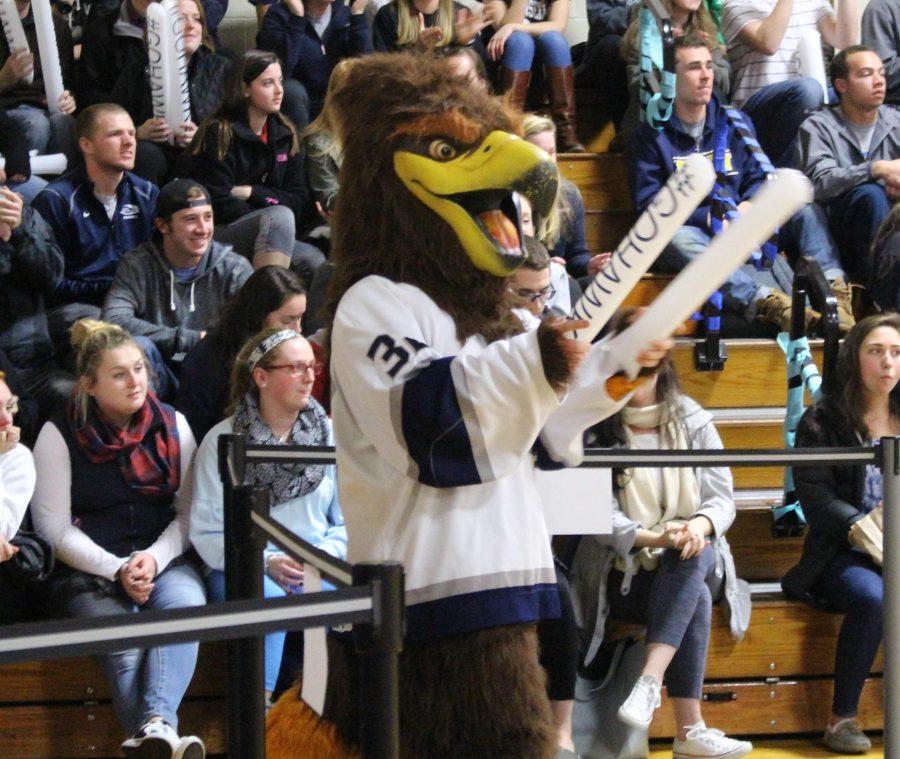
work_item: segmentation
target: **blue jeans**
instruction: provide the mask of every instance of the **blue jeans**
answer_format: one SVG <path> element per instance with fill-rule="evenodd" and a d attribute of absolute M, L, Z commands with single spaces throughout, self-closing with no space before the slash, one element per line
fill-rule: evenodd
<path fill-rule="evenodd" d="M 159 399 L 165 402 L 171 402 L 175 397 L 179 387 L 179 380 L 176 374 L 160 351 L 156 344 L 149 338 L 145 336 L 134 336 L 135 343 L 140 347 L 153 371 L 150 373 L 152 388 Z"/>
<path fill-rule="evenodd" d="M 517 31 L 512 33 L 506 42 L 501 60 L 503 66 L 513 71 L 530 71 L 532 67 L 536 53 L 544 65 L 554 67 L 564 67 L 572 65 L 571 53 L 565 37 L 560 32 L 550 31 L 536 36 Z"/>
<path fill-rule="evenodd" d="M 798 212 L 781 227 L 778 238 L 778 248 L 787 254 L 789 261 L 794 262 L 798 256 L 811 257 L 820 265 L 828 281 L 832 282 L 838 277 L 846 278 L 837 249 L 829 232 L 827 219 L 822 208 L 814 203 L 806 206 Z"/>
<path fill-rule="evenodd" d="M 660 272 L 678 274 L 692 260 L 706 250 L 710 243 L 710 236 L 699 228 L 690 226 L 682 226 L 655 262 L 655 269 Z M 744 264 L 730 275 L 722 287 L 725 305 L 742 316 L 752 315 L 760 285 L 756 278 L 758 273 L 752 264 Z"/>
<path fill-rule="evenodd" d="M 878 284 L 874 281 L 871 247 L 880 225 L 891 209 L 891 204 L 883 187 L 876 183 L 870 182 L 859 185 L 844 193 L 827 205 L 828 226 L 838 248 L 842 252 L 844 265 L 853 279 L 871 287 Z M 893 296 L 889 302 L 893 304 Z"/>
<path fill-rule="evenodd" d="M 270 692 L 275 690 L 282 658 L 286 633 L 283 631 L 271 632 L 265 636 L 265 691 Z M 210 569 L 205 579 L 210 601 L 220 602 L 225 600 L 225 580 L 224 571 Z M 264 598 L 279 598 L 286 595 L 285 590 L 266 574 L 264 580 Z"/>
<path fill-rule="evenodd" d="M 646 642 L 667 644 L 676 648 L 676 652 L 665 673 L 665 681 L 669 697 L 699 699 L 702 691 L 711 621 L 712 595 L 709 585 L 715 582 L 715 555 L 711 545 L 707 544 L 701 553 L 687 560 L 681 560 L 679 552 L 669 549 L 663 553 L 659 567 L 653 571 L 640 570 L 633 578 L 629 592 L 623 596 L 621 592 L 622 573 L 615 570 L 610 574 L 607 594 L 610 617 L 622 621 L 647 625 Z"/>
<path fill-rule="evenodd" d="M 133 734 L 153 716 L 161 717 L 177 729 L 178 721 L 177 710 L 193 676 L 198 652 L 198 642 L 167 645 L 145 649 L 128 649 L 99 657 L 101 667 L 112 688 L 112 699 L 116 714 L 128 733 Z M 200 572 L 190 563 L 182 563 L 168 567 L 154 579 L 154 588 L 147 603 L 139 607 L 122 592 L 112 596 L 96 591 L 81 592 L 69 602 L 69 612 L 75 617 L 92 617 L 150 610 L 171 609 L 205 605 L 206 597 Z"/>
<path fill-rule="evenodd" d="M 7 111 L 8 115 L 21 129 L 29 150 L 37 150 L 39 154 L 60 152 L 65 154 L 71 167 L 79 157 L 74 134 L 74 120 L 71 115 L 59 113 L 51 114 L 47 111 L 28 105 L 19 105 Z"/>
<path fill-rule="evenodd" d="M 33 175 L 23 183 L 9 183 L 8 188 L 21 195 L 25 201 L 26 205 L 30 205 L 38 193 L 46 187 L 48 183 L 44 178 Z"/>
<path fill-rule="evenodd" d="M 758 140 L 764 151 L 776 166 L 790 166 L 792 146 L 800 125 L 804 121 L 811 111 L 822 106 L 824 101 L 824 95 L 820 84 L 813 78 L 796 78 L 763 87 L 752 95 L 744 104 L 742 109 L 750 118 L 756 130 Z"/>
<path fill-rule="evenodd" d="M 831 559 L 813 589 L 815 595 L 823 597 L 831 607 L 844 614 L 836 648 L 833 711 L 839 717 L 852 717 L 856 715 L 862 690 L 882 640 L 883 624 L 883 580 L 881 571 L 867 555 L 846 548 Z"/>

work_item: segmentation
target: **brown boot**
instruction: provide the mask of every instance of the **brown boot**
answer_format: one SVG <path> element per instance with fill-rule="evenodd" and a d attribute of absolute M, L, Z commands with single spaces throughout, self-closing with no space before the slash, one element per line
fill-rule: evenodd
<path fill-rule="evenodd" d="M 851 286 L 845 281 L 843 277 L 836 277 L 831 285 L 831 289 L 837 304 L 837 313 L 839 325 L 839 331 L 841 335 L 847 334 L 855 324 L 852 305 L 852 297 Z"/>
<path fill-rule="evenodd" d="M 508 103 L 514 108 L 520 111 L 524 111 L 531 78 L 531 71 L 514 71 L 505 67 L 501 67 L 500 74 L 500 80 L 502 92 L 507 94 Z"/>
<path fill-rule="evenodd" d="M 585 148 L 577 139 L 575 128 L 575 95 L 574 88 L 573 67 L 569 65 L 564 67 L 545 67 L 547 74 L 551 115 L 557 129 L 557 149 L 559 153 L 572 152 L 585 152 Z"/>
<path fill-rule="evenodd" d="M 756 319 L 762 322 L 775 325 L 783 332 L 790 332 L 792 317 L 792 297 L 778 290 L 773 290 L 767 296 L 756 301 Z M 807 336 L 816 327 L 821 319 L 821 314 L 807 307 L 804 314 L 805 327 Z"/>

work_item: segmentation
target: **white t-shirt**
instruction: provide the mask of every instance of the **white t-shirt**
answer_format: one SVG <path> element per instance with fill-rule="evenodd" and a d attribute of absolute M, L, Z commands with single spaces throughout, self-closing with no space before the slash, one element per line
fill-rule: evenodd
<path fill-rule="evenodd" d="M 17 443 L 14 448 L 0 456 L 0 538 L 11 540 L 16 534 L 24 516 L 35 487 L 36 475 L 32 454 L 25 446 Z"/>
<path fill-rule="evenodd" d="M 766 20 L 774 8 L 777 0 L 725 0 L 722 19 L 722 29 L 728 50 L 732 76 L 732 104 L 741 108 L 749 97 L 763 87 L 799 77 L 799 61 L 797 57 L 797 49 L 800 36 L 805 29 L 817 30 L 819 21 L 833 13 L 828 0 L 795 0 L 789 24 L 778 50 L 773 56 L 756 51 L 739 38 L 740 31 L 750 22 Z"/>

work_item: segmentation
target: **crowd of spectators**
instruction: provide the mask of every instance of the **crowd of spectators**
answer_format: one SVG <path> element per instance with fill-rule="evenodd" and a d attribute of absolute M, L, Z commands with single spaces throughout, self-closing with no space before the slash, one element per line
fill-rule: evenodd
<path fill-rule="evenodd" d="M 878 308 L 891 311 L 900 305 L 900 215 L 891 210 L 900 193 L 900 10 L 893 0 L 843 0 L 834 11 L 828 0 L 661 0 L 675 31 L 675 97 L 671 118 L 658 130 L 642 122 L 639 99 L 641 46 L 635 0 L 588 0 L 590 39 L 572 51 L 565 38 L 570 0 L 488 0 L 480 11 L 450 0 L 258 0 L 256 50 L 226 50 L 218 43 L 227 0 L 179 0 L 190 104 L 190 118 L 175 128 L 154 113 L 146 35 L 148 0 L 94 0 L 74 35 L 64 0 L 54 5 L 54 26 L 65 90 L 49 108 L 30 1 L 15 1 L 30 50 L 13 50 L 0 34 L 0 338 L 0 565 L 12 559 L 27 506 L 61 566 L 47 589 L 55 609 L 78 617 L 196 604 L 223 597 L 222 520 L 215 437 L 239 428 L 260 444 L 332 442 L 316 312 L 330 273 L 328 245 L 343 153 L 332 100 L 358 56 L 406 49 L 445 59 L 448 71 L 473 88 L 492 90 L 517 108 L 545 112 L 525 118 L 524 137 L 549 153 L 584 151 L 576 133 L 576 82 L 616 124 L 636 210 L 641 212 L 688 154 L 701 152 L 715 163 L 717 185 L 660 256 L 658 270 L 677 273 L 745 210 L 777 166 L 797 167 L 814 183 L 815 201 L 777 230 L 767 267 L 747 263 L 723 285 L 725 307 L 738 321 L 773 331 L 791 327 L 791 263 L 805 255 L 818 261 L 836 297 L 841 331 L 859 337 L 842 370 L 865 385 L 867 367 L 853 374 L 871 332 L 891 363 L 899 325 L 889 320 L 853 333 L 852 284 L 864 285 Z M 614 577 L 610 611 L 650 621 L 652 654 L 623 721 L 649 724 L 665 676 L 676 699 L 682 755 L 717 737 L 702 727 L 698 697 L 709 625 L 710 575 L 734 511 L 722 472 L 703 470 L 673 514 L 650 524 L 642 515 L 645 482 L 618 483 L 617 533 L 603 549 L 585 542 L 580 557 L 610 554 L 603 587 Z M 510 288 L 532 315 L 567 314 L 588 280 L 609 264 L 610 254 L 586 244 L 584 203 L 576 186 L 561 177 L 557 204 L 544 219 L 519 199 L 528 262 L 510 280 Z M 200 740 L 177 734 L 177 708 L 194 668 L 196 646 L 178 645 L 111 655 L 102 659 L 131 751 L 155 745 L 179 757 L 202 757 Z M 331 468 L 265 465 L 253 476 L 270 490 L 273 514 L 308 540 L 341 557 L 347 539 Z M 592 434 L 606 445 L 634 445 L 641 408 L 654 408 L 654 446 L 676 417 L 709 448 L 720 445 L 705 412 L 679 393 L 667 369 L 649 387 L 647 397 Z M 861 564 L 837 533 L 878 506 L 872 473 L 839 495 L 854 510 L 836 512 L 818 481 L 798 479 L 800 497 L 840 547 L 831 560 L 836 578 Z M 890 385 L 869 407 L 891 403 L 887 422 L 865 421 L 846 399 L 800 427 L 814 445 L 838 418 L 850 418 L 864 441 L 897 426 Z M 838 600 L 858 591 L 880 621 L 879 570 L 864 565 L 868 574 L 826 582 L 811 569 L 791 587 Z M 836 695 L 831 747 L 859 749 L 865 739 L 852 728 L 858 694 L 853 683 Z M 302 590 L 302 568 L 270 546 L 266 560 L 266 596 Z M 612 558 L 622 534 L 648 564 L 630 600 L 619 592 L 624 565 Z M 800 40 L 820 33 L 830 74 L 827 83 L 805 76 Z M 27 151 L 64 154 L 69 170 L 54 178 L 32 176 Z M 672 582 L 691 589 L 691 611 L 644 608 Z M 0 572 L 0 618 L 7 622 L 31 609 Z M 267 638 L 266 691 L 275 690 L 285 637 Z M 562 746 L 570 745 L 571 689 L 556 687 Z M 840 647 L 847 678 L 857 683 L 872 661 Z M 806 324 L 814 329 L 821 315 L 807 308 Z M 675 559 L 687 549 L 690 566 Z"/>

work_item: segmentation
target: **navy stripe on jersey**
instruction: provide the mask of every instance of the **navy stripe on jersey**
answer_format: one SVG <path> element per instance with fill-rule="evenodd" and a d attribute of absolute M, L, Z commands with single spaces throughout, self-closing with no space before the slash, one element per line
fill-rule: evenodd
<path fill-rule="evenodd" d="M 481 483 L 471 444 L 457 397 L 451 373 L 452 356 L 435 360 L 404 383 L 401 404 L 401 428 L 409 454 L 418 467 L 418 481 L 426 485 L 444 488 Z"/>
<path fill-rule="evenodd" d="M 407 638 L 412 641 L 434 640 L 445 636 L 462 634 L 498 626 L 536 622 L 542 619 L 554 619 L 560 616 L 559 594 L 555 582 L 530 586 L 487 590 L 452 596 L 437 600 L 408 606 L 406 610 Z"/>

